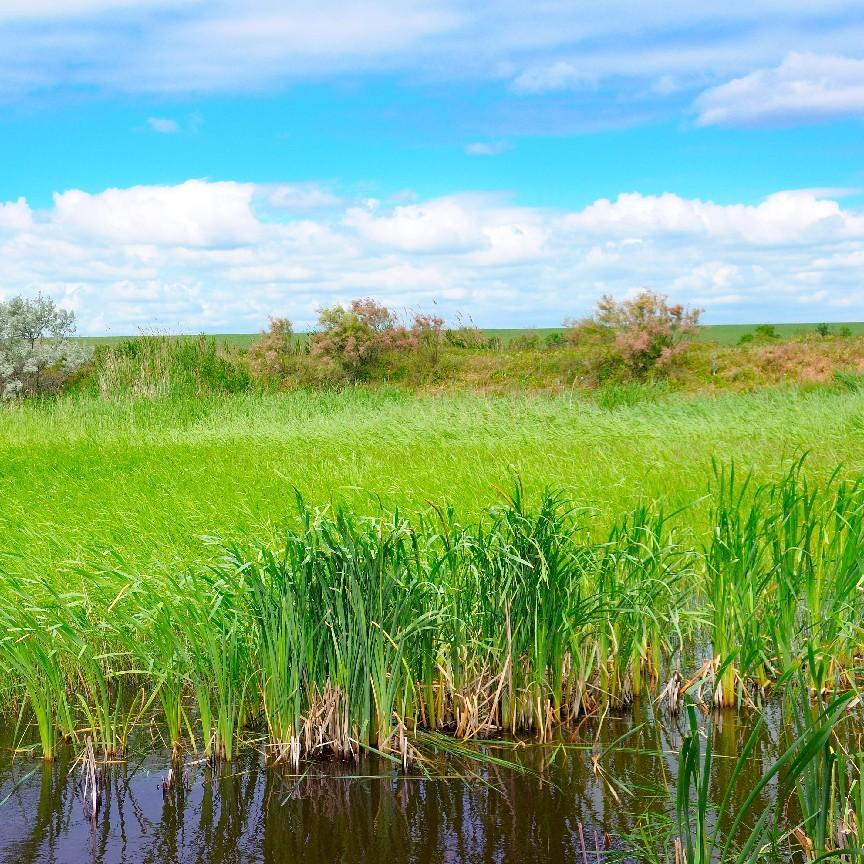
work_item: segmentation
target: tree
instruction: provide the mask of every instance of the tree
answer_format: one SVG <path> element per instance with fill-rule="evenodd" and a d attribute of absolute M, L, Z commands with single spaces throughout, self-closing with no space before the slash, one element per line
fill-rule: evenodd
<path fill-rule="evenodd" d="M 7 302 L 0 302 L 0 396 L 5 399 L 13 399 L 19 396 L 50 392 L 57 389 L 83 366 L 91 356 L 92 349 L 71 340 L 75 333 L 74 313 L 57 307 L 54 301 L 39 294 L 34 300 L 18 296 Z"/>

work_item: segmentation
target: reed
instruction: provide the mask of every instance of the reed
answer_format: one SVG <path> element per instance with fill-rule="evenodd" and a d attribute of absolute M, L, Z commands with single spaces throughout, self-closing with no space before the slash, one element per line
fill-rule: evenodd
<path fill-rule="evenodd" d="M 191 746 L 218 760 L 231 761 L 246 741 L 262 744 L 271 761 L 297 765 L 302 758 L 355 758 L 366 748 L 406 763 L 417 758 L 420 731 L 445 732 L 460 740 L 506 733 L 548 737 L 594 711 L 625 708 L 635 700 L 660 693 L 671 674 L 679 690 L 722 709 L 753 707 L 790 683 L 791 670 L 805 669 L 797 685 L 808 699 L 857 689 L 862 645 L 861 539 L 864 486 L 835 474 L 822 482 L 802 478 L 803 463 L 797 462 L 773 485 L 736 476 L 735 468 L 718 466 L 711 495 L 711 541 L 693 544 L 686 509 L 669 514 L 650 500 L 620 515 L 606 532 L 599 515 L 557 491 L 529 497 L 518 475 L 476 522 L 461 524 L 452 509 L 433 507 L 421 519 L 410 519 L 397 509 L 366 517 L 348 508 L 314 508 L 297 495 L 295 516 L 265 542 L 210 542 L 208 562 L 140 573 L 123 566 L 95 568 L 76 565 L 62 593 L 48 577 L 0 579 L 0 663 L 8 704 L 37 727 L 43 755 L 53 759 L 61 740 L 88 735 L 104 759 L 122 758 L 134 731 L 155 717 L 176 757 Z M 698 665 L 705 644 L 709 659 Z"/>

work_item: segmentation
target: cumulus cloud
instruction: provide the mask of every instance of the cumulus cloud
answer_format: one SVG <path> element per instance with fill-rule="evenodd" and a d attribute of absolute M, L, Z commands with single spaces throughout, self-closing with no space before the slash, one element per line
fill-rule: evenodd
<path fill-rule="evenodd" d="M 707 90 L 697 99 L 695 106 L 700 125 L 747 126 L 794 123 L 849 116 L 864 117 L 864 59 L 809 53 L 789 53 L 777 67 L 758 70 Z"/>
<path fill-rule="evenodd" d="M 399 206 L 389 213 L 379 213 L 379 201 L 370 201 L 363 207 L 352 207 L 346 212 L 343 222 L 366 240 L 377 245 L 408 252 L 463 252 L 480 248 L 485 240 L 476 207 L 457 197 L 446 197 L 425 203 Z"/>
<path fill-rule="evenodd" d="M 622 194 L 614 202 L 603 198 L 578 213 L 565 217 L 565 222 L 572 227 L 593 233 L 675 237 L 699 236 L 749 245 L 791 245 L 861 238 L 864 234 L 864 216 L 842 210 L 838 202 L 819 197 L 816 190 L 777 192 L 756 205 L 720 205 L 695 199 L 684 199 L 672 194 L 648 196 L 637 193 Z"/>
<path fill-rule="evenodd" d="M 371 294 L 394 308 L 434 309 L 452 319 L 462 310 L 486 326 L 552 325 L 588 311 L 601 293 L 625 294 L 644 286 L 707 309 L 709 320 L 846 320 L 864 315 L 860 277 L 864 251 L 864 213 L 819 190 L 783 191 L 755 203 L 721 204 L 673 195 L 622 194 L 570 212 L 513 205 L 500 195 L 460 194 L 390 206 L 377 201 L 327 200 L 325 208 L 304 206 L 326 188 L 305 184 L 262 185 L 194 180 L 174 186 L 139 186 L 94 194 L 73 190 L 57 194 L 48 210 L 32 210 L 24 199 L 0 204 L 0 297 L 43 291 L 78 312 L 82 332 L 128 333 L 156 327 L 185 331 L 256 331 L 271 313 L 289 315 L 299 327 L 311 326 L 320 305 Z"/>
<path fill-rule="evenodd" d="M 174 119 L 159 117 L 148 117 L 147 122 L 151 130 L 160 134 L 173 134 L 179 132 L 179 124 Z"/>
<path fill-rule="evenodd" d="M 32 213 L 29 206 L 24 198 L 20 198 L 15 202 L 0 203 L 0 230 L 24 231 L 30 227 L 32 223 Z"/>
<path fill-rule="evenodd" d="M 229 246 L 246 244 L 257 240 L 261 226 L 251 209 L 253 185 L 230 182 L 209 183 L 201 180 L 191 180 L 177 186 L 137 186 L 124 189 L 110 189 L 98 194 L 89 194 L 76 189 L 55 195 L 52 222 L 66 234 L 86 237 L 96 242 L 116 244 L 150 244 L 176 246 Z"/>

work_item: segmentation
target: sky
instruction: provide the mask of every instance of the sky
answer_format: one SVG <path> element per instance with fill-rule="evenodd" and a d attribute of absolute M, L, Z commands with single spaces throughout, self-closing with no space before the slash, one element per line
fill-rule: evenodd
<path fill-rule="evenodd" d="M 623 0 L 362 0 L 244 0 L 0 0 L 0 300 L 43 293 L 76 313 L 80 333 L 96 335 L 144 332 L 255 332 L 271 314 L 290 317 L 299 330 L 313 326 L 320 307 L 370 295 L 406 316 L 421 310 L 490 327 L 555 326 L 588 313 L 602 294 L 624 297 L 646 287 L 704 311 L 703 320 L 711 322 L 864 321 L 864 13 L 859 0 L 727 0 L 723 3 Z"/>

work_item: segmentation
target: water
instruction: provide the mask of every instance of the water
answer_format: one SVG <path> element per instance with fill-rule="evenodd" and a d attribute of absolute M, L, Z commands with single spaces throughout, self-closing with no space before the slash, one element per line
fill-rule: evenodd
<path fill-rule="evenodd" d="M 108 768 L 101 809 L 94 823 L 88 821 L 77 783 L 81 775 L 71 748 L 53 766 L 12 751 L 11 730 L 0 728 L 0 801 L 20 783 L 0 812 L 0 861 L 14 864 L 81 864 L 85 862 L 240 864 L 301 861 L 313 864 L 339 862 L 481 862 L 582 861 L 582 837 L 588 850 L 610 843 L 619 849 L 641 813 L 668 808 L 668 789 L 674 789 L 674 752 L 678 748 L 685 719 L 655 721 L 646 710 L 623 717 L 589 722 L 549 745 L 508 745 L 486 751 L 518 763 L 527 773 L 482 762 L 439 756 L 429 761 L 430 779 L 410 768 L 407 776 L 389 761 L 375 757 L 362 758 L 358 764 L 303 763 L 299 775 L 283 769 L 266 769 L 252 748 L 229 767 L 215 768 L 188 755 L 182 777 L 170 790 L 163 789 L 170 762 L 168 753 L 136 752 L 146 742 L 137 741 L 127 761 Z M 716 730 L 716 783 L 722 789 L 751 722 L 728 713 Z M 757 777 L 777 754 L 769 728 L 751 768 Z M 602 749 L 628 731 L 630 735 L 609 753 Z"/>

